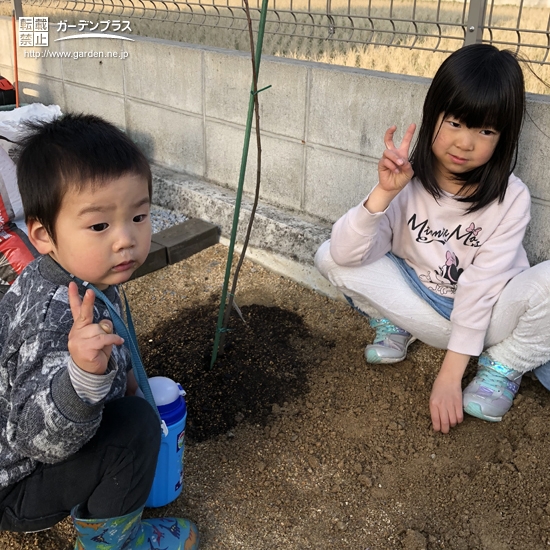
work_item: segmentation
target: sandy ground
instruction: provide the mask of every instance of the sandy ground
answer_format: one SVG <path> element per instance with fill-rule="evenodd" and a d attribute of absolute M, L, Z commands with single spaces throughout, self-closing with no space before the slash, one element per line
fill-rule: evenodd
<path fill-rule="evenodd" d="M 538 550 L 550 546 L 550 487 L 547 437 L 550 430 L 550 395 L 536 382 L 525 379 L 514 406 L 501 423 L 491 424 L 469 417 L 447 436 L 431 432 L 427 400 L 443 353 L 418 342 L 411 346 L 407 360 L 393 366 L 369 366 L 363 360 L 363 348 L 374 335 L 367 322 L 343 303 L 335 302 L 245 261 L 236 297 L 246 319 L 250 311 L 265 317 L 265 327 L 258 323 L 256 340 L 234 345 L 246 365 L 246 356 L 272 329 L 269 319 L 283 310 L 289 323 L 296 323 L 296 335 L 269 348 L 275 365 L 283 347 L 295 359 L 300 378 L 281 387 L 280 398 L 238 411 L 220 434 L 187 439 L 185 485 L 182 495 L 168 507 L 145 512 L 151 515 L 181 515 L 193 519 L 200 527 L 203 550 L 333 549 L 337 550 L 436 549 Z M 189 320 L 205 307 L 217 311 L 227 250 L 219 244 L 184 261 L 126 285 L 145 357 L 154 351 L 160 332 L 170 330 L 168 341 L 187 342 L 194 339 Z M 75 534 L 67 520 L 47 532 L 28 535 L 0 533 L 0 549 L 72 550 Z M 185 370 L 166 369 L 188 389 L 189 420 L 201 389 L 196 373 L 187 381 Z M 203 352 L 203 360 L 211 351 L 211 338 Z M 473 364 L 464 383 L 473 375 Z M 205 410 L 195 412 L 204 420 Z"/>

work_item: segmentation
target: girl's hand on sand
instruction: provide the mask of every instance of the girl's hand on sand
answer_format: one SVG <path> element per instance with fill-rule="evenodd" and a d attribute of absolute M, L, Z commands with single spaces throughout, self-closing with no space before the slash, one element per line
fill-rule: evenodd
<path fill-rule="evenodd" d="M 448 350 L 443 361 L 440 371 L 434 383 L 431 394 L 429 403 L 432 422 L 434 431 L 440 431 L 443 433 L 448 433 L 450 429 L 463 421 L 464 415 L 463 410 L 461 381 L 471 356 Z"/>
<path fill-rule="evenodd" d="M 71 282 L 68 289 L 69 301 L 74 323 L 68 337 L 68 350 L 75 364 L 84 371 L 95 374 L 104 374 L 107 368 L 113 345 L 120 345 L 125 341 L 119 336 L 113 333 L 113 326 L 111 321 L 103 320 L 98 324 L 93 322 L 93 307 L 96 296 L 92 290 L 87 290 L 82 301 L 79 297 L 77 284 Z"/>
<path fill-rule="evenodd" d="M 385 191 L 394 193 L 401 191 L 413 177 L 414 172 L 408 158 L 410 146 L 416 128 L 416 124 L 411 124 L 408 128 L 399 147 L 396 147 L 393 141 L 393 137 L 397 128 L 395 125 L 389 128 L 386 132 L 384 137 L 384 141 L 386 148 L 378 164 L 379 180 L 379 187 Z"/>
<path fill-rule="evenodd" d="M 449 432 L 450 428 L 455 426 L 463 421 L 462 391 L 460 382 L 451 383 L 440 374 L 436 379 L 433 386 L 430 398 L 430 412 L 434 431 L 440 431 L 445 434 Z"/>

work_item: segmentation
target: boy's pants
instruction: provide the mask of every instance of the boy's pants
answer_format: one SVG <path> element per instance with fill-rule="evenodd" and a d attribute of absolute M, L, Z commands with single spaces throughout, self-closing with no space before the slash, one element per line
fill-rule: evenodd
<path fill-rule="evenodd" d="M 133 512 L 146 502 L 153 482 L 160 443 L 161 432 L 158 418 L 150 404 L 144 399 L 137 397 L 124 397 L 105 404 L 101 423 L 94 437 L 77 452 L 66 460 L 55 464 L 40 463 L 32 473 L 20 481 L 0 491 L 0 530 L 24 532 L 35 531 L 51 527 L 67 516 L 75 505 L 87 502 L 88 518 L 113 518 Z"/>
<path fill-rule="evenodd" d="M 352 300 L 356 308 L 369 315 L 381 315 L 432 347 L 447 349 L 452 323 L 440 315 L 424 300 L 412 290 L 393 261 L 386 256 L 366 266 L 348 267 L 337 265 L 330 255 L 330 240 L 321 245 L 315 256 L 315 266 L 331 283 Z M 484 346 L 491 358 L 522 373 L 532 370 L 550 361 L 550 260 L 539 264 L 521 273 L 508 282 L 494 306 Z M 544 383 L 543 377 L 536 372 L 537 377 Z M 550 366 L 540 370 L 550 370 Z"/>

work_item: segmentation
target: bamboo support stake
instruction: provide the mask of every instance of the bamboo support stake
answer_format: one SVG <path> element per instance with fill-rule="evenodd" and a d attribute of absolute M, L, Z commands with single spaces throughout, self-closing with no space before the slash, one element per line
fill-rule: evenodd
<path fill-rule="evenodd" d="M 253 80 L 250 94 L 247 120 L 239 180 L 236 197 L 234 214 L 227 259 L 225 275 L 221 298 L 213 350 L 210 367 L 212 368 L 217 358 L 221 337 L 226 330 L 224 323 L 224 315 L 226 304 L 228 286 L 230 277 L 239 219 L 240 209 L 244 184 L 253 116 L 257 99 L 257 79 L 259 72 L 263 40 L 267 12 L 268 0 L 262 0 L 257 42 L 256 47 L 256 51 L 253 63 Z M 240 256 L 244 256 L 245 251 L 244 246 Z M 233 296 L 230 296 L 230 302 L 229 307 L 231 306 Z M 252 54 L 254 57 L 254 51 L 252 48 Z"/>

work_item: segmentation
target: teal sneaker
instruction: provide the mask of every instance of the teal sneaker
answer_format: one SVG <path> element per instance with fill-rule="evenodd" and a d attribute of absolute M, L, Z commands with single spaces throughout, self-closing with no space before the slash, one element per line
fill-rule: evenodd
<path fill-rule="evenodd" d="M 519 389 L 523 375 L 497 361 L 492 360 L 488 355 L 482 354 L 477 362 L 480 366 L 475 377 L 463 392 L 463 405 L 464 411 L 473 416 L 491 422 L 501 421 L 504 414 L 511 408 L 515 396 Z"/>
<path fill-rule="evenodd" d="M 376 334 L 373 344 L 369 345 L 365 348 L 365 357 L 367 362 L 372 364 L 383 363 L 387 364 L 403 361 L 406 357 L 408 346 L 417 339 L 409 333 L 393 324 L 387 319 L 375 319 L 371 318 L 369 321 L 370 326 L 376 330 Z"/>

